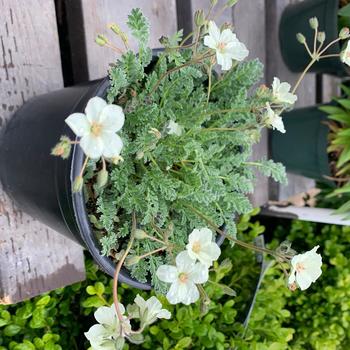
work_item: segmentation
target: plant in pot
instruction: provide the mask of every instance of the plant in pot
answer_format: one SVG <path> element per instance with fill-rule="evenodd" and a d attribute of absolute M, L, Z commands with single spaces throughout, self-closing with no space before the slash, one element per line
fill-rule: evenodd
<path fill-rule="evenodd" d="M 295 42 L 294 37 L 302 32 L 308 42 L 312 42 L 314 38 L 314 29 L 307 26 L 307 20 L 313 17 L 317 17 L 320 23 L 320 27 L 325 35 L 333 45 L 323 49 L 328 57 L 327 61 L 320 59 L 316 59 L 309 71 L 319 73 L 331 74 L 339 76 L 349 76 L 349 67 L 337 58 L 337 54 L 343 49 L 343 45 L 338 35 L 340 30 L 350 26 L 350 6 L 348 1 L 330 0 L 306 0 L 291 4 L 285 8 L 280 21 L 279 34 L 281 53 L 285 63 L 292 72 L 302 72 L 310 60 L 311 50 L 306 51 Z M 314 41 L 314 51 L 316 47 L 316 41 Z"/>
<path fill-rule="evenodd" d="M 345 97 L 339 98 L 334 98 L 337 104 L 319 107 L 326 114 L 328 119 L 326 123 L 329 128 L 328 143 L 327 149 L 329 160 L 329 165 L 331 176 L 327 178 L 332 182 L 332 186 L 324 186 L 319 197 L 326 195 L 325 201 L 336 201 L 336 206 L 334 204 L 330 207 L 337 207 L 334 213 L 344 215 L 344 219 L 349 219 L 350 205 L 350 140 L 350 89 L 345 85 L 340 86 Z"/>
<path fill-rule="evenodd" d="M 247 194 L 253 191 L 254 173 L 256 169 L 280 182 L 285 182 L 284 166 L 269 160 L 251 161 L 252 147 L 258 141 L 262 128 L 267 127 L 285 133 L 281 112 L 292 107 L 297 98 L 295 92 L 303 76 L 292 90 L 290 85 L 275 78 L 271 89 L 265 86 L 253 87 L 262 75 L 262 65 L 256 60 L 244 62 L 249 50 L 237 38 L 228 25 L 218 28 L 214 21 L 216 1 L 211 1 L 210 12 L 197 11 L 195 15 L 196 30 L 184 38 L 181 30 L 168 38 L 160 39 L 165 51 L 152 52 L 148 46 L 149 24 L 139 9 L 134 9 L 128 17 L 128 26 L 139 47 L 137 54 L 129 48 L 127 35 L 115 24 L 109 26 L 124 48 L 117 46 L 103 35 L 97 36 L 97 43 L 123 54 L 112 66 L 106 79 L 39 97 L 26 104 L 16 115 L 6 129 L 0 156 L 7 161 L 7 168 L 1 174 L 4 186 L 23 208 L 85 245 L 102 268 L 114 277 L 113 292 L 114 304 L 99 307 L 95 314 L 98 323 L 86 333 L 93 349 L 121 349 L 127 340 L 134 343 L 143 342 L 142 331 L 159 318 L 171 318 L 170 314 L 155 296 L 147 300 L 137 295 L 134 303 L 125 307 L 120 303 L 117 290 L 120 280 L 142 289 L 152 289 L 164 295 L 171 304 L 191 304 L 201 299 L 203 314 L 211 303 L 206 292 L 206 284 L 212 282 L 210 268 L 220 255 L 220 237 L 226 238 L 235 249 L 239 246 L 276 257 L 288 279 L 288 285 L 291 290 L 308 288 L 321 274 L 321 257 L 316 251 L 318 247 L 299 255 L 285 242 L 275 251 L 237 239 L 234 218 L 252 210 Z M 63 135 L 52 151 L 53 157 L 48 155 L 49 143 Z M 237 2 L 229 0 L 218 13 Z"/>
<path fill-rule="evenodd" d="M 326 104 L 323 109 L 316 106 L 296 109 L 283 113 L 283 119 L 288 133 L 282 137 L 274 132 L 271 136 L 271 154 L 273 159 L 278 162 L 282 162 L 286 167 L 287 171 L 309 177 L 332 186 L 331 173 L 327 150 L 329 143 L 328 137 L 329 129 L 325 122 L 328 120 L 326 110 L 332 110 L 332 104 Z M 319 21 L 314 17 L 309 20 L 309 26 L 312 30 L 314 34 L 311 44 L 303 33 L 298 33 L 297 38 L 299 44 L 309 56 L 310 62 L 301 74 L 301 79 L 316 64 L 321 61 L 329 63 L 328 59 L 336 59 L 346 65 L 350 66 L 350 53 L 349 40 L 345 44 L 345 50 L 332 54 L 328 54 L 329 48 L 336 47 L 339 41 L 349 39 L 349 28 L 344 28 L 340 30 L 337 39 L 327 42 L 324 32 L 319 32 Z M 296 85 L 299 86 L 300 78 Z M 297 138 L 298 142 L 294 142 Z"/>

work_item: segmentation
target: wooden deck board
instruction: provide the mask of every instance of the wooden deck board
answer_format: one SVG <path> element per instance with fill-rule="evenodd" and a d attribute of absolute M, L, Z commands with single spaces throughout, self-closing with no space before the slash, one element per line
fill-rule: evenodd
<path fill-rule="evenodd" d="M 0 128 L 4 127 L 6 122 L 19 107 L 30 97 L 63 87 L 55 13 L 53 1 L 17 0 L 12 1 L 0 0 L 1 21 L 0 26 Z M 82 248 L 74 243 L 18 210 L 14 204 L 0 188 L 0 303 L 15 303 L 22 300 L 65 285 L 84 279 L 85 273 Z"/>

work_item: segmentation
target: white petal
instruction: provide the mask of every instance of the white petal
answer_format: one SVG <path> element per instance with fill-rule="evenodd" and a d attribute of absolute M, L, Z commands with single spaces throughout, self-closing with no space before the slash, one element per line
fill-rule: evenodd
<path fill-rule="evenodd" d="M 135 304 L 142 310 L 140 311 L 146 310 L 144 309 L 148 306 L 146 306 L 146 302 L 138 293 L 134 300 Z"/>
<path fill-rule="evenodd" d="M 272 85 L 273 92 L 274 96 L 277 92 L 279 88 L 280 84 L 280 79 L 276 77 L 274 77 Z"/>
<path fill-rule="evenodd" d="M 99 322 L 100 324 L 109 325 L 113 325 L 116 319 L 116 313 L 113 305 L 112 304 L 113 308 L 104 306 L 100 307 L 95 311 L 94 316 L 98 323 Z"/>
<path fill-rule="evenodd" d="M 312 280 L 307 274 L 303 273 L 296 273 L 296 282 L 298 286 L 299 286 L 301 290 L 305 290 L 305 289 L 309 288 L 312 282 Z"/>
<path fill-rule="evenodd" d="M 167 311 L 169 310 L 163 309 L 157 313 L 157 318 L 162 319 L 170 319 L 171 317 L 171 312 Z"/>
<path fill-rule="evenodd" d="M 173 283 L 172 284 L 166 296 L 170 304 L 177 304 L 184 301 L 183 300 L 186 298 L 187 291 L 187 287 L 185 283 L 182 283 L 178 281 L 177 281 Z"/>
<path fill-rule="evenodd" d="M 284 133 L 286 132 L 282 118 L 281 116 L 275 115 L 273 122 L 271 124 L 274 130 L 275 129 L 276 129 L 282 133 Z"/>
<path fill-rule="evenodd" d="M 84 333 L 84 334 L 89 341 L 92 342 L 97 342 L 102 340 L 108 333 L 106 329 L 101 325 L 99 324 L 94 324 L 89 330 L 89 331 Z"/>
<path fill-rule="evenodd" d="M 193 268 L 195 264 L 195 260 L 189 256 L 188 252 L 186 251 L 182 251 L 177 255 L 176 260 L 177 270 L 180 272 L 186 272 L 192 269 Z"/>
<path fill-rule="evenodd" d="M 66 124 L 68 125 L 77 136 L 81 137 L 85 135 L 90 133 L 90 128 L 91 126 L 85 114 L 81 113 L 73 113 L 65 119 Z"/>
<path fill-rule="evenodd" d="M 209 25 L 208 30 L 209 34 L 214 40 L 217 44 L 220 40 L 220 36 L 221 36 L 220 30 L 217 25 L 216 25 L 214 21 L 209 21 Z"/>
<path fill-rule="evenodd" d="M 101 122 L 104 129 L 104 131 L 112 132 L 116 132 L 120 130 L 123 126 L 125 121 L 125 116 L 123 112 L 123 110 L 120 106 L 112 104 L 108 105 L 102 110 L 100 118 L 100 122 Z"/>
<path fill-rule="evenodd" d="M 228 55 L 217 52 L 216 55 L 217 59 L 217 63 L 220 65 L 221 65 L 222 70 L 229 70 L 232 66 L 232 57 Z"/>
<path fill-rule="evenodd" d="M 231 30 L 227 28 L 228 29 L 224 29 L 221 33 L 220 40 L 220 42 L 226 43 L 226 44 L 231 42 L 234 41 L 238 41 L 238 40 L 235 34 Z"/>
<path fill-rule="evenodd" d="M 214 39 L 214 38 L 209 35 L 208 35 L 204 37 L 204 45 L 210 48 L 215 49 L 216 49 L 217 42 Z"/>
<path fill-rule="evenodd" d="M 187 283 L 186 286 L 186 293 L 183 297 L 181 302 L 186 305 L 188 305 L 195 302 L 199 299 L 199 292 L 197 286 L 193 283 Z"/>
<path fill-rule="evenodd" d="M 146 305 L 149 313 L 153 315 L 153 314 L 157 314 L 162 309 L 162 305 L 160 301 L 154 296 L 153 296 L 147 300 Z"/>
<path fill-rule="evenodd" d="M 103 152 L 104 148 L 104 144 L 101 138 L 100 137 L 96 137 L 92 135 L 88 134 L 88 135 L 83 136 L 80 141 L 80 145 L 86 155 L 92 159 L 99 159 L 101 156 Z"/>
<path fill-rule="evenodd" d="M 103 142 L 103 156 L 106 158 L 113 158 L 120 155 L 121 151 L 123 147 L 123 142 L 121 138 L 116 134 L 112 133 L 104 133 L 100 136 Z"/>
<path fill-rule="evenodd" d="M 92 123 L 93 121 L 98 122 L 100 119 L 100 115 L 103 109 L 106 107 L 107 103 L 104 99 L 101 98 L 96 96 L 97 97 L 94 97 L 89 100 L 85 109 L 85 113 L 86 115 L 88 120 Z"/>
<path fill-rule="evenodd" d="M 164 282 L 168 283 L 172 283 L 176 281 L 177 281 L 179 272 L 175 266 L 167 265 L 161 265 L 157 270 L 156 274 L 159 279 Z"/>
<path fill-rule="evenodd" d="M 190 280 L 197 284 L 201 284 L 207 282 L 209 277 L 208 267 L 200 263 L 196 263 L 195 265 L 190 272 L 189 275 Z"/>
<path fill-rule="evenodd" d="M 199 260 L 205 265 L 207 265 L 211 266 L 213 261 L 216 261 L 219 257 L 221 253 L 221 249 L 220 248 L 214 241 L 203 246 L 199 255 L 204 257 L 203 261 L 202 262 L 200 258 Z"/>
<path fill-rule="evenodd" d="M 290 275 L 288 280 L 288 284 L 290 285 L 294 283 L 296 279 L 296 271 L 294 267 L 291 270 Z"/>
<path fill-rule="evenodd" d="M 231 45 L 228 45 L 226 51 L 232 56 L 230 57 L 234 59 L 237 61 L 242 61 L 249 55 L 249 51 L 244 44 L 240 42 L 238 40 L 236 41 L 229 44 Z"/>

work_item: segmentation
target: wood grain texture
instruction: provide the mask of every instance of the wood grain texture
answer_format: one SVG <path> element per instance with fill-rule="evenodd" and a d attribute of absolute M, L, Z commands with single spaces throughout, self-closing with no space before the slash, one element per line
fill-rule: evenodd
<path fill-rule="evenodd" d="M 249 50 L 249 59 L 253 59 L 258 58 L 266 67 L 266 32 L 265 9 L 265 0 L 244 0 L 246 1 L 241 1 L 234 7 L 233 16 L 233 21 L 237 35 L 240 41 L 244 42 Z M 269 198 L 269 180 L 258 172 L 256 172 L 255 190 L 251 197 L 252 204 L 257 207 L 266 204 Z M 252 160 L 259 160 L 267 157 L 268 151 L 268 135 L 267 130 L 263 130 L 260 142 L 253 147 L 253 151 Z M 259 83 L 265 83 L 265 79 L 264 79 Z"/>
<path fill-rule="evenodd" d="M 102 48 L 95 43 L 95 38 L 98 33 L 104 33 L 118 46 L 122 47 L 122 43 L 118 37 L 106 27 L 110 23 L 117 23 L 123 30 L 127 32 L 127 28 L 126 24 L 128 15 L 131 11 L 131 9 L 137 7 L 141 9 L 146 17 L 150 20 L 151 26 L 151 34 L 150 47 L 155 48 L 160 47 L 159 40 L 162 35 L 172 35 L 177 29 L 177 24 L 176 5 L 175 0 L 94 0 L 85 1 L 81 0 L 81 7 L 84 29 L 88 75 L 88 79 L 95 79 L 103 77 L 107 74 L 108 65 L 116 60 L 117 56 L 115 52 L 106 48 Z M 136 49 L 135 41 L 130 40 L 131 48 Z M 73 26 L 70 31 L 74 30 Z"/>
<path fill-rule="evenodd" d="M 54 5 L 52 0 L 0 0 L 0 11 L 1 15 L 0 30 L 0 129 L 4 126 L 15 110 L 31 97 L 40 94 L 63 87 Z M 82 248 L 76 244 L 36 221 L 27 215 L 19 211 L 13 203 L 0 188 L 0 303 L 14 303 L 50 290 L 84 279 L 85 273 Z"/>
<path fill-rule="evenodd" d="M 282 81 L 286 81 L 293 85 L 299 77 L 299 74 L 293 73 L 287 68 L 283 61 L 280 50 L 279 39 L 279 23 L 281 15 L 284 9 L 289 3 L 297 2 L 301 0 L 270 0 L 266 2 L 266 79 L 267 84 L 271 84 L 274 77 L 279 77 Z M 315 186 L 315 182 L 307 178 L 298 175 L 288 174 L 288 181 L 289 185 L 285 186 L 270 182 L 270 199 L 279 200 L 284 200 L 294 194 L 304 192 Z M 297 91 L 298 99 L 296 107 L 310 106 L 316 103 L 316 81 L 315 74 L 308 74 L 301 83 Z"/>

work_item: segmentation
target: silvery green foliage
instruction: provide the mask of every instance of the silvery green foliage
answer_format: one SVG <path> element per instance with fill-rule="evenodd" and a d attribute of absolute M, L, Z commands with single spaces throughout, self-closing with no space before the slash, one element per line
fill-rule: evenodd
<path fill-rule="evenodd" d="M 184 248 L 189 234 L 195 228 L 207 226 L 206 222 L 193 211 L 191 207 L 202 213 L 217 226 L 226 225 L 228 235 L 236 236 L 234 217 L 252 210 L 247 194 L 253 191 L 255 168 L 249 162 L 253 145 L 262 127 L 260 111 L 266 104 L 269 98 L 251 89 L 263 76 L 263 65 L 257 60 L 239 63 L 224 75 L 212 74 L 212 86 L 209 103 L 207 99 L 208 73 L 205 67 L 209 62 L 191 64 L 163 77 L 166 72 L 191 60 L 193 53 L 192 49 L 179 50 L 174 48 L 181 40 L 182 31 L 170 38 L 161 38 L 166 48 L 150 66 L 151 52 L 144 44 L 148 39 L 149 31 L 147 23 L 139 10 L 133 10 L 128 22 L 131 32 L 138 41 L 141 52 L 139 56 L 131 51 L 126 52 L 110 70 L 111 86 L 108 93 L 108 101 L 122 106 L 126 117 L 124 128 L 120 134 L 124 143 L 122 154 L 124 161 L 116 165 L 110 165 L 109 184 L 98 193 L 96 214 L 101 227 L 105 235 L 101 242 L 105 254 L 112 249 L 119 251 L 124 247 L 130 233 L 132 212 L 135 212 L 138 225 L 149 234 L 154 235 L 156 226 L 165 232 L 176 246 L 173 251 L 175 255 Z M 157 290 L 164 291 L 164 286 L 157 278 L 155 273 L 159 265 L 170 262 L 172 256 L 168 253 L 163 255 L 151 255 L 131 267 L 132 276 L 143 282 L 151 275 L 153 285 Z M 284 167 L 269 161 L 263 161 L 257 169 L 279 181 L 284 180 Z M 148 240 L 137 240 L 130 254 L 141 255 L 160 247 L 159 243 Z M 184 130 L 180 136 L 166 133 L 170 120 L 175 122 Z M 222 131 L 215 128 L 237 128 L 238 130 Z M 197 50 L 204 50 L 200 44 Z"/>

